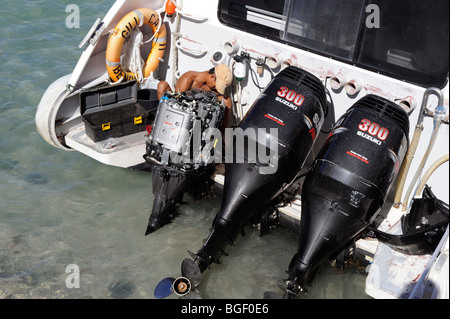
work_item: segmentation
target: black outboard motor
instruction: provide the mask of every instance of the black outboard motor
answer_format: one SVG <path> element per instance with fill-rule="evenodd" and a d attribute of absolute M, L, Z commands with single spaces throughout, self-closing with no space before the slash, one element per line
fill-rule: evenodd
<path fill-rule="evenodd" d="M 309 284 L 314 277 L 320 264 L 330 258 L 334 258 L 354 240 L 365 228 L 371 224 L 379 213 L 393 184 L 408 147 L 409 120 L 406 112 L 394 103 L 374 95 L 369 95 L 360 99 L 339 119 L 308 172 L 302 187 L 302 205 L 299 246 L 298 251 L 290 263 L 287 293 L 295 294 Z"/>
<path fill-rule="evenodd" d="M 144 157 L 152 166 L 153 193 L 154 197 L 152 210 L 145 235 L 153 232 L 169 222 L 175 211 L 176 204 L 180 202 L 185 192 L 192 188 L 195 199 L 199 199 L 211 190 L 214 184 L 210 177 L 214 171 L 215 162 L 218 157 L 221 162 L 222 152 L 221 148 L 222 142 L 216 143 L 222 136 L 219 129 L 222 123 L 224 107 L 218 102 L 216 94 L 198 89 L 194 89 L 180 94 L 176 93 L 166 92 L 160 102 L 153 129 L 146 143 L 146 153 Z"/>
<path fill-rule="evenodd" d="M 241 123 L 239 128 L 233 131 L 234 140 L 230 141 L 230 134 L 226 135 L 226 140 L 233 149 L 233 158 L 228 157 L 230 148 L 226 152 L 225 180 L 221 208 L 213 223 L 213 229 L 203 246 L 197 254 L 191 254 L 201 273 L 213 262 L 218 262 L 228 244 L 232 245 L 237 238 L 244 224 L 259 212 L 293 182 L 299 173 L 314 143 L 323 123 L 327 107 L 325 90 L 320 80 L 308 72 L 296 67 L 288 67 L 279 73 L 259 96 Z M 257 145 L 252 150 L 252 145 Z"/>

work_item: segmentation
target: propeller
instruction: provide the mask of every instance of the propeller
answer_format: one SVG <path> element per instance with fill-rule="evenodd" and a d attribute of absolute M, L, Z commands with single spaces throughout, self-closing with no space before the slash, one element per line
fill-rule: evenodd
<path fill-rule="evenodd" d="M 200 284 L 201 278 L 201 271 L 197 264 L 191 259 L 187 258 L 185 258 L 182 263 L 181 272 L 183 277 L 185 277 L 189 279 L 192 283 L 194 287 L 196 287 Z"/>
<path fill-rule="evenodd" d="M 172 294 L 173 292 L 173 288 L 172 290 L 173 283 L 176 279 L 172 277 L 167 277 L 165 278 L 159 282 L 154 291 L 154 294 L 155 298 L 160 299 L 165 298 Z"/>
<path fill-rule="evenodd" d="M 182 276 L 177 278 L 171 277 L 167 277 L 161 280 L 157 285 L 154 291 L 154 297 L 158 299 L 166 298 L 167 297 L 174 293 L 181 297 L 188 299 L 201 299 L 200 295 L 192 290 L 193 288 L 195 289 L 199 284 L 201 280 L 201 272 L 199 268 L 195 262 L 189 258 L 185 258 L 182 263 L 181 270 Z"/>

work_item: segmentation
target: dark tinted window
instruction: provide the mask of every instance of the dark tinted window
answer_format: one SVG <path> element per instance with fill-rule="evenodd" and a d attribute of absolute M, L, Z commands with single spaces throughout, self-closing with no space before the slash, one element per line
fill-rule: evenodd
<path fill-rule="evenodd" d="M 284 0 L 275 1 L 271 0 L 246 0 L 242 1 L 238 0 L 222 0 L 219 4 L 219 19 L 225 24 L 256 34 L 273 38 L 279 38 L 279 28 L 275 27 L 283 18 L 283 12 L 285 3 Z M 268 22 L 273 22 L 272 24 Z"/>
<path fill-rule="evenodd" d="M 278 1 L 258 0 L 221 0 L 219 6 L 219 18 L 223 23 L 239 29 L 286 43 L 382 73 L 392 77 L 428 87 L 433 86 L 443 87 L 447 83 L 449 48 L 449 0 L 424 1 L 420 0 L 287 0 Z M 377 12 L 367 9 L 376 6 Z"/>
<path fill-rule="evenodd" d="M 333 1 L 325 0 L 304 0 L 300 1 L 291 1 L 290 8 L 286 8 L 287 16 L 287 22 L 285 26 L 285 32 L 280 35 L 289 42 L 297 44 L 303 47 L 322 52 L 330 55 L 352 60 L 355 49 L 358 33 L 360 28 L 361 16 L 364 7 L 362 0 L 337 0 Z"/>
<path fill-rule="evenodd" d="M 448 74 L 449 60 L 449 0 L 436 1 L 396 0 L 377 0 L 372 2 L 380 7 L 380 28 L 363 28 L 363 43 L 358 62 L 362 64 L 392 76 L 406 79 L 427 86 L 437 86 L 442 87 Z"/>

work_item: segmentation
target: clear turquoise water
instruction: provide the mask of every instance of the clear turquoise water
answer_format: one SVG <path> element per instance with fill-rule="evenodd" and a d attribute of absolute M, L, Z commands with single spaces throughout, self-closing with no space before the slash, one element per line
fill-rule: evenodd
<path fill-rule="evenodd" d="M 81 52 L 77 46 L 97 17 L 103 17 L 114 1 L 80 1 L 80 29 L 66 29 L 66 7 L 72 1 L 7 0 L 2 2 L 0 14 L 0 76 L 0 251 L 0 298 L 153 298 L 154 287 L 163 277 L 179 275 L 181 262 L 188 255 L 186 250 L 197 251 L 208 234 L 211 223 L 220 206 L 220 198 L 215 196 L 198 202 L 187 196 L 188 205 L 180 206 L 180 216 L 171 224 L 149 236 L 144 235 L 152 203 L 151 177 L 148 173 L 111 167 L 99 163 L 79 153 L 59 150 L 47 144 L 37 133 L 34 122 L 36 108 L 46 88 L 58 78 L 72 71 Z M 205 275 L 200 291 L 204 298 L 261 298 L 264 291 L 273 290 L 278 292 L 290 260 L 297 248 L 297 235 L 280 227 L 268 236 L 259 237 L 257 231 L 249 228 L 246 236 L 240 239 L 220 265 L 215 265 Z M 303 298 L 368 298 L 364 291 L 365 272 L 358 267 L 349 267 L 345 272 L 324 266 L 309 293 Z M 81 271 L 79 288 L 68 288 L 66 267 L 71 264 L 77 264 Z"/>

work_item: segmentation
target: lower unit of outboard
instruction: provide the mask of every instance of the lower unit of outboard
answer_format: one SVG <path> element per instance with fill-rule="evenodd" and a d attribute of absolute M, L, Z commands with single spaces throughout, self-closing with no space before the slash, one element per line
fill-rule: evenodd
<path fill-rule="evenodd" d="M 218 102 L 215 93 L 198 90 L 192 90 L 181 94 L 166 92 L 161 100 L 152 130 L 146 143 L 146 153 L 144 157 L 151 165 L 152 173 L 153 193 L 154 197 L 152 210 L 146 232 L 146 236 L 158 229 L 168 222 L 175 211 L 176 204 L 181 201 L 184 193 L 191 188 L 196 199 L 200 198 L 212 188 L 213 182 L 210 177 L 214 171 L 214 164 L 217 158 L 221 161 L 222 149 L 216 150 L 216 144 L 221 147 L 222 143 L 216 143 L 222 136 L 219 129 L 222 123 L 224 107 Z"/>
<path fill-rule="evenodd" d="M 409 120 L 407 114 L 396 104 L 378 96 L 368 95 L 358 101 L 338 120 L 308 172 L 303 185 L 301 196 L 302 204 L 299 245 L 297 254 L 293 258 L 289 266 L 289 274 L 287 292 L 295 294 L 311 283 L 321 263 L 334 258 L 352 243 L 362 231 L 374 221 L 383 206 L 403 161 L 408 145 Z"/>
<path fill-rule="evenodd" d="M 240 233 L 244 224 L 254 217 L 283 192 L 297 177 L 314 143 L 323 123 L 327 108 L 325 90 L 320 80 L 308 72 L 296 67 L 288 67 L 279 73 L 259 96 L 248 112 L 238 128 L 226 134 L 226 154 L 224 191 L 220 211 L 215 217 L 212 230 L 202 248 L 192 256 L 201 273 L 213 262 L 218 262 L 228 245 L 232 245 Z"/>

